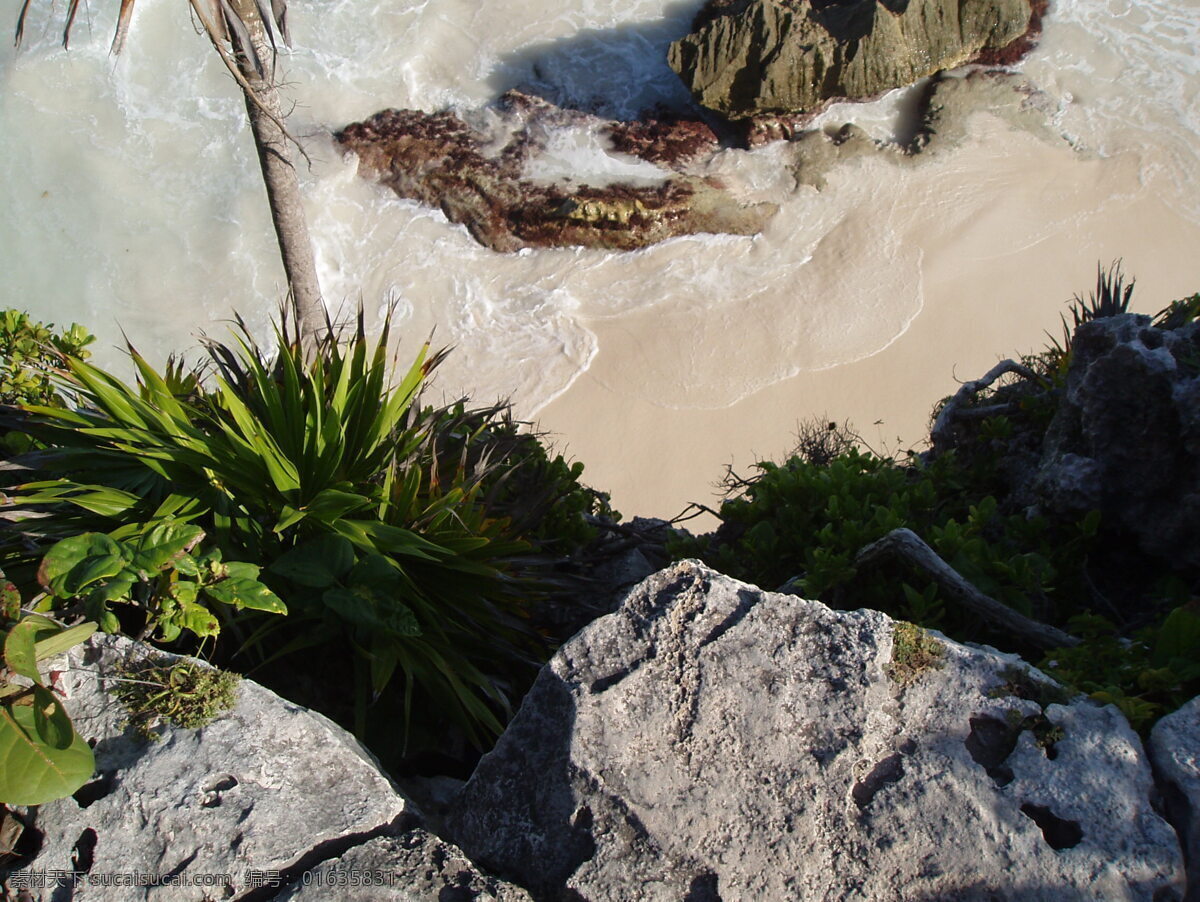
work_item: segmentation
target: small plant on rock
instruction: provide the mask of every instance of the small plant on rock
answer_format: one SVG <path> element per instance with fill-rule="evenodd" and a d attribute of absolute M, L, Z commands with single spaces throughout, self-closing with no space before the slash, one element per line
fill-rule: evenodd
<path fill-rule="evenodd" d="M 117 669 L 111 690 L 129 712 L 129 723 L 140 736 L 152 741 L 160 738 L 159 729 L 164 722 L 186 729 L 196 729 L 207 725 L 236 705 L 239 676 L 183 657 L 174 661 L 150 657 L 126 664 Z"/>
<path fill-rule="evenodd" d="M 945 650 L 942 643 L 920 627 L 908 622 L 896 622 L 893 629 L 893 645 L 891 659 L 884 669 L 886 674 L 903 689 L 914 684 L 926 671 L 943 667 Z"/>

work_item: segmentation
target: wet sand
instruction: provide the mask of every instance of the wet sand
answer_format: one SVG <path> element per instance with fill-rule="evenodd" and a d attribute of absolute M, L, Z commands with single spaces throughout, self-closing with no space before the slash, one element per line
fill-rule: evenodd
<path fill-rule="evenodd" d="M 1023 171 L 1028 177 L 1000 187 L 994 202 L 964 221 L 955 216 L 915 216 L 903 238 L 903 247 L 919 247 L 923 307 L 899 339 L 866 359 L 788 378 L 725 407 L 678 409 L 665 394 L 654 401 L 645 387 L 656 383 L 656 360 L 679 361 L 680 334 L 663 327 L 658 310 L 584 323 L 597 335 L 599 351 L 587 372 L 536 416 L 561 449 L 586 464 L 586 482 L 612 493 L 614 505 L 625 515 L 674 517 L 692 501 L 717 506 L 716 484 L 728 464 L 745 475 L 759 459 L 783 459 L 794 444 L 797 422 L 813 417 L 850 422 L 874 451 L 898 453 L 925 441 L 933 406 L 963 381 L 981 376 L 996 360 L 1044 348 L 1071 296 L 1092 289 L 1097 262 L 1123 258 L 1125 272 L 1137 278 L 1133 307 L 1138 312 L 1155 313 L 1173 299 L 1200 290 L 1200 270 L 1194 262 L 1200 229 L 1165 205 L 1157 185 L 1144 183 L 1145 161 L 1130 155 L 1104 160 L 1085 160 L 1067 149 L 1021 139 L 1004 152 L 1019 156 L 995 160 L 998 176 Z M 745 339 L 744 354 L 761 353 L 762 338 L 734 317 L 724 325 Z M 949 198 L 962 187 L 949 178 L 944 186 Z M 740 363 L 735 353 L 725 361 L 735 371 Z M 1047 233 L 1048 217 L 1059 224 Z M 840 265 L 814 258 L 817 265 Z"/>

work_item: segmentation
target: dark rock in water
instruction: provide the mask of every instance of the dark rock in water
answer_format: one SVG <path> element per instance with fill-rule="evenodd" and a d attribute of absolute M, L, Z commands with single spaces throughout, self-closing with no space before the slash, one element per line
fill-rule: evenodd
<path fill-rule="evenodd" d="M 464 224 L 477 241 L 497 251 L 513 251 L 526 247 L 581 246 L 626 250 L 647 246 L 675 236 L 705 232 L 751 235 L 759 232 L 777 208 L 771 204 L 742 205 L 712 181 L 664 170 L 658 183 L 589 185 L 564 180 L 540 181 L 526 176 L 526 167 L 544 147 L 548 130 L 565 126 L 611 134 L 615 149 L 640 151 L 647 160 L 676 164 L 706 149 L 716 149 L 715 135 L 698 123 L 620 125 L 561 108 L 511 91 L 499 108 L 500 122 L 489 133 L 473 127 L 453 112 L 430 113 L 408 110 L 389 110 L 346 128 L 334 137 L 343 149 L 359 155 L 359 173 L 388 185 L 401 196 L 441 208 L 451 221 Z"/>
<path fill-rule="evenodd" d="M 1099 508 L 1104 526 L 1133 537 L 1146 555 L 1179 566 L 1200 566 L 1200 325 L 1195 322 L 1174 330 L 1152 327 L 1149 317 L 1130 314 L 1096 319 L 1076 329 L 1064 397 L 1046 434 L 1039 472 L 1033 488 L 1039 502 L 1059 514 L 1074 515 Z"/>
<path fill-rule="evenodd" d="M 674 168 L 716 151 L 719 146 L 718 137 L 711 127 L 702 121 L 663 116 L 630 122 L 615 122 L 605 128 L 615 150 L 655 163 Z"/>
<path fill-rule="evenodd" d="M 813 114 L 834 99 L 865 100 L 937 72 L 975 61 L 1000 63 L 1027 49 L 1041 21 L 1025 0 L 775 0 L 712 0 L 698 16 L 692 33 L 670 45 L 669 62 L 700 104 L 735 120 L 782 114 Z"/>
<path fill-rule="evenodd" d="M 447 826 L 452 840 L 477 862 L 528 888 L 537 899 L 638 900 L 759 899 L 954 900 L 1180 899 L 1184 869 L 1176 835 L 1151 805 L 1152 774 L 1139 740 L 1117 710 L 1078 698 L 1063 705 L 1007 693 L 1015 672 L 1057 690 L 1052 682 L 1014 657 L 927 636 L 938 652 L 907 660 L 894 622 L 876 611 L 835 612 L 820 603 L 762 591 L 685 560 L 646 579 L 616 613 L 595 622 L 562 647 L 545 669 L 494 751 L 485 756 L 459 796 Z"/>

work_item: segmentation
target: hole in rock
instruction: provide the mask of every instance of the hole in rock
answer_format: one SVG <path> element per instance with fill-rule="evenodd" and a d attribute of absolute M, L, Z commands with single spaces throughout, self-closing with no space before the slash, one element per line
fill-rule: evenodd
<path fill-rule="evenodd" d="M 688 892 L 683 898 L 683 902 L 723 902 L 718 892 L 718 874 L 709 872 L 696 876 L 690 883 Z"/>
<path fill-rule="evenodd" d="M 894 753 L 875 765 L 871 772 L 861 781 L 852 788 L 852 797 L 860 810 L 865 809 L 884 785 L 897 782 L 904 774 L 901 754 Z"/>
<path fill-rule="evenodd" d="M 1022 805 L 1020 810 L 1039 826 L 1047 843 L 1055 850 L 1062 850 L 1075 847 L 1082 839 L 1083 833 L 1079 823 L 1057 817 L 1046 807 L 1027 803 Z"/>
<path fill-rule="evenodd" d="M 239 781 L 233 776 L 229 774 L 225 774 L 214 778 L 204 789 L 205 792 L 221 792 L 229 790 L 237 786 Z"/>
<path fill-rule="evenodd" d="M 72 796 L 81 808 L 88 808 L 97 801 L 107 796 L 113 791 L 115 784 L 115 775 L 110 772 L 100 774 L 98 778 L 80 787 Z"/>
<path fill-rule="evenodd" d="M 1003 765 L 1015 748 L 1020 731 L 1004 721 L 994 717 L 983 715 L 970 718 L 971 731 L 964 743 L 967 750 L 975 762 L 985 769 L 997 786 L 1005 786 L 1013 780 L 1012 770 Z"/>
<path fill-rule="evenodd" d="M 77 873 L 89 873 L 94 863 L 94 854 L 98 839 L 96 831 L 91 828 L 87 828 L 81 833 L 72 850 L 71 862 L 73 871 Z"/>

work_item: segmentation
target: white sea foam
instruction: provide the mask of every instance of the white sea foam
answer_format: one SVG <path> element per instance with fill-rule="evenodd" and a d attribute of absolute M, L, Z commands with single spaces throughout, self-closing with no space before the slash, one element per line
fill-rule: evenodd
<path fill-rule="evenodd" d="M 627 254 L 561 248 L 501 256 L 481 247 L 459 225 L 358 178 L 326 135 L 384 107 L 476 109 L 512 86 L 532 90 L 557 102 L 624 118 L 655 104 L 679 106 L 687 97 L 663 61 L 667 42 L 685 32 L 696 4 L 643 0 L 479 4 L 471 0 L 386 4 L 370 0 L 314 0 L 292 3 L 295 50 L 282 63 L 294 103 L 292 130 L 308 138 L 314 166 L 301 172 L 325 293 L 335 310 L 362 302 L 374 314 L 392 301 L 412 345 L 437 328 L 435 340 L 456 346 L 441 380 L 448 393 L 472 389 L 482 399 L 511 394 L 526 417 L 569 388 L 599 352 L 594 326 L 618 324 L 636 365 L 609 386 L 615 391 L 670 407 L 721 407 L 801 371 L 826 369 L 876 353 L 896 340 L 923 309 L 929 248 L 954 241 L 963 262 L 1011 255 L 1018 271 L 1022 252 L 1077 225 L 1068 213 L 1097 181 L 1082 154 L 1073 178 L 1043 177 L 1031 168 L 1036 141 L 984 125 L 962 148 L 922 167 L 903 169 L 881 159 L 835 169 L 824 191 L 795 186 L 779 146 L 720 154 L 709 169 L 744 199 L 778 202 L 782 209 L 760 237 L 691 236 Z M 115 61 L 107 55 L 115 9 L 98 3 L 65 53 L 48 5 L 32 12 L 22 53 L 0 46 L 0 172 L 9 206 L 0 224 L 3 299 L 58 321 L 82 320 L 102 335 L 101 358 L 113 363 L 118 323 L 136 344 L 161 357 L 201 329 L 216 333 L 235 308 L 264 332 L 284 286 L 240 99 L 216 58 L 177 0 L 141 0 L 126 53 Z M 1049 19 L 1041 46 L 1021 70 L 1063 104 L 1060 128 L 1084 148 L 1133 168 L 1128 190 L 1149 189 L 1191 222 L 1200 222 L 1200 68 L 1193 51 L 1200 37 L 1197 0 L 1059 0 Z M 566 131 L 550 135 L 550 152 L 529 175 L 660 178 L 655 168 L 607 154 L 598 135 Z M 892 136 L 907 95 L 901 90 L 869 106 L 837 105 L 822 118 L 831 125 L 852 118 L 880 140 Z M 984 246 L 971 240 L 972 227 L 1006 216 L 1021 225 Z M 1119 196 L 1089 199 L 1087 209 L 1118 208 Z"/>

